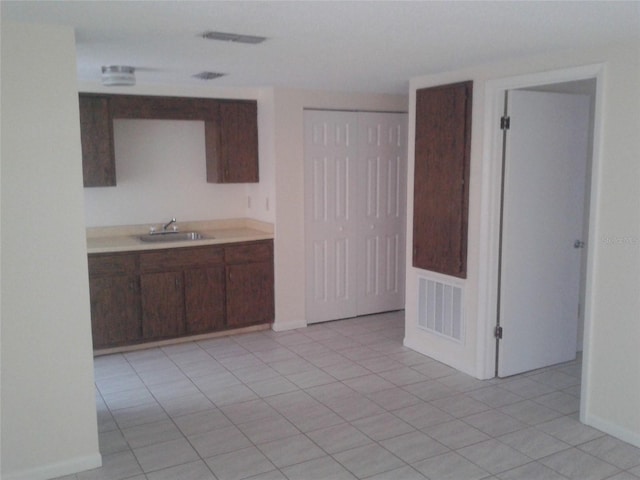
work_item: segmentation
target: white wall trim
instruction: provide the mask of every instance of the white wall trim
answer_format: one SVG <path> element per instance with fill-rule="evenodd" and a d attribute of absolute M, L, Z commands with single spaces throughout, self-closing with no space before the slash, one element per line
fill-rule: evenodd
<path fill-rule="evenodd" d="M 580 418 L 582 422 L 611 435 L 625 442 L 640 448 L 640 434 L 626 428 L 624 428 L 617 424 L 612 423 L 595 415 L 587 415 L 584 419 Z"/>
<path fill-rule="evenodd" d="M 405 335 L 403 342 L 404 346 L 435 360 L 443 363 L 471 376 L 475 376 L 475 372 L 469 369 L 469 365 L 465 362 L 458 359 L 462 358 L 458 355 L 452 355 L 445 358 L 438 355 L 438 353 L 424 347 L 424 343 L 415 338 L 415 336 L 409 337 Z M 426 331 L 424 332 L 434 336 L 436 335 Z"/>
<path fill-rule="evenodd" d="M 307 322 L 303 318 L 302 320 L 283 322 L 285 321 L 280 321 L 276 320 L 272 325 L 273 331 L 279 332 L 308 327 L 307 326 Z"/>
<path fill-rule="evenodd" d="M 506 90 L 595 78 L 597 83 L 595 104 L 594 141 L 592 168 L 589 229 L 588 238 L 594 239 L 597 228 L 596 207 L 599 196 L 601 144 L 602 127 L 601 122 L 603 82 L 605 64 L 601 63 L 577 67 L 503 78 L 487 81 L 485 87 L 485 125 L 483 141 L 481 219 L 479 278 L 479 296 L 476 371 L 477 378 L 492 378 L 495 374 L 496 351 L 493 330 L 497 316 L 498 251 L 502 138 L 499 122 L 502 112 L 504 94 Z M 589 348 L 590 344 L 592 300 L 588 300 L 584 311 L 585 325 L 584 332 L 583 373 L 581 411 L 586 411 L 588 400 L 588 375 L 590 368 Z M 594 248 L 588 250 L 585 299 L 591 299 L 592 278 L 595 263 Z"/>
<path fill-rule="evenodd" d="M 99 454 L 79 457 L 63 462 L 55 463 L 35 468 L 20 471 L 7 474 L 3 474 L 2 478 L 6 480 L 45 480 L 59 477 L 100 467 L 102 466 L 102 456 Z"/>

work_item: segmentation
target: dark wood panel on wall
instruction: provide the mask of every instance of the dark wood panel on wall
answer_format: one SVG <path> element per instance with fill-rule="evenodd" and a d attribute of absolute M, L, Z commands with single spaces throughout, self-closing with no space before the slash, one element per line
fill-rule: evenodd
<path fill-rule="evenodd" d="M 208 98 L 120 95 L 79 93 L 84 182 L 84 187 L 115 186 L 116 182 L 113 119 L 144 119 L 205 121 L 205 145 L 207 181 L 211 183 L 257 183 L 259 179 L 259 166 L 257 100 L 214 99 Z"/>
<path fill-rule="evenodd" d="M 205 122 L 205 132 L 207 171 L 207 182 L 212 183 L 257 183 L 259 179 L 258 146 L 257 101 L 230 100 L 226 101 L 220 100 L 218 104 L 218 114 L 215 120 Z"/>
<path fill-rule="evenodd" d="M 414 183 L 413 254 L 413 266 L 419 268 L 466 279 L 469 187 L 470 151 L 472 100 L 472 80 L 454 84 L 418 89 L 416 93 L 415 168 Z"/>
<path fill-rule="evenodd" d="M 79 99 L 79 107 L 81 134 L 83 177 L 84 187 L 110 186 L 116 186 L 116 176 L 112 118 L 111 118 L 109 98 L 105 96 L 87 95 L 80 94 Z"/>
<path fill-rule="evenodd" d="M 217 114 L 217 101 L 214 99 L 182 97 L 146 96 L 130 95 L 112 95 L 111 100 L 111 114 L 113 118 L 155 119 L 176 120 L 202 120 L 215 119 Z"/>

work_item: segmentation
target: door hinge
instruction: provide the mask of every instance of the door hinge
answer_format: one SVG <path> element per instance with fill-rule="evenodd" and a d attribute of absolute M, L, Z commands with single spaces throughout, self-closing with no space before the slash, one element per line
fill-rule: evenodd
<path fill-rule="evenodd" d="M 509 130 L 510 128 L 510 117 L 508 116 L 502 116 L 500 120 L 500 126 L 501 130 Z"/>
<path fill-rule="evenodd" d="M 503 328 L 500 326 L 496 326 L 494 330 L 494 337 L 497 339 L 502 339 L 503 337 Z"/>

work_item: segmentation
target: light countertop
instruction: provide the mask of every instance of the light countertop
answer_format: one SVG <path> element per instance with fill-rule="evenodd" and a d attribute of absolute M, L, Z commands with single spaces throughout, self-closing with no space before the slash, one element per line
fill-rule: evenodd
<path fill-rule="evenodd" d="M 176 248 L 221 244 L 260 240 L 273 239 L 273 225 L 268 223 L 246 218 L 240 219 L 231 219 L 207 221 L 176 222 L 180 232 L 196 231 L 202 234 L 205 238 L 197 240 L 179 241 L 145 242 L 137 238 L 141 235 L 148 234 L 151 224 L 104 227 L 93 227 L 87 229 L 87 250 L 89 254 Z"/>

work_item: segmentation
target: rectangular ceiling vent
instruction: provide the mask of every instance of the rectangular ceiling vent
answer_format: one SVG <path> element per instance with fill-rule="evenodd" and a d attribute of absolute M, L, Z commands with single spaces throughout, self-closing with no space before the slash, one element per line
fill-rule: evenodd
<path fill-rule="evenodd" d="M 225 41 L 229 42 L 251 44 L 258 44 L 263 42 L 268 38 L 257 36 L 236 34 L 232 33 L 228 33 L 213 31 L 207 31 L 202 34 L 202 37 L 206 39 L 213 40 Z"/>
<path fill-rule="evenodd" d="M 225 75 L 224 73 L 213 72 L 207 71 L 203 71 L 192 76 L 195 78 L 203 80 L 212 80 L 221 77 Z"/>

